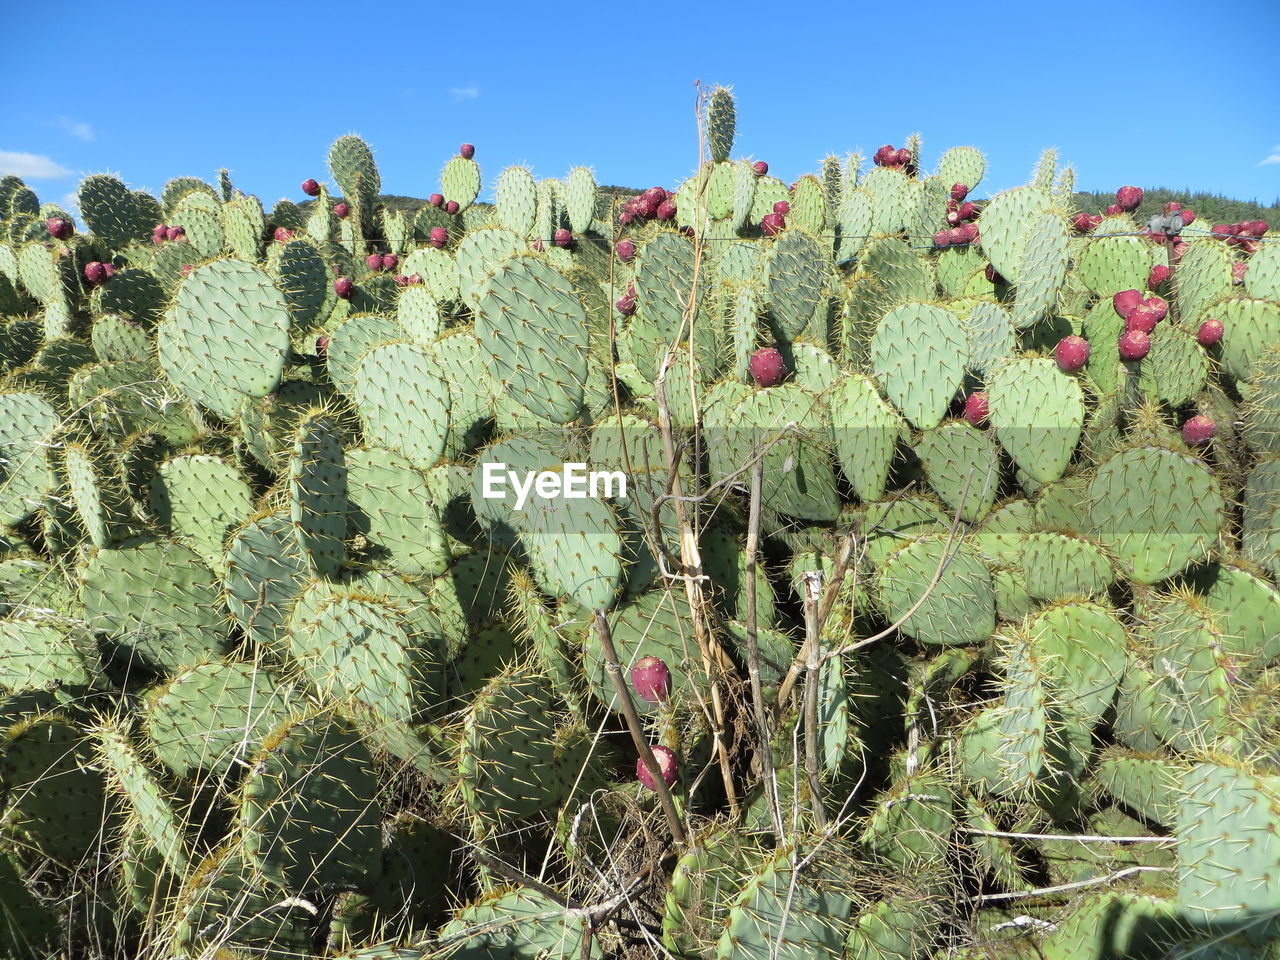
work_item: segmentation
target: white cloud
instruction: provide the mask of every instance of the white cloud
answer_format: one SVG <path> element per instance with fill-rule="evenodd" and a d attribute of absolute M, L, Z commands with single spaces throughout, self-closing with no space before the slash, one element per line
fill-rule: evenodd
<path fill-rule="evenodd" d="M 70 176 L 71 172 L 48 157 L 29 153 L 0 150 L 0 175 L 16 175 L 25 179 L 57 179 Z"/>
<path fill-rule="evenodd" d="M 66 194 L 60 199 L 59 204 L 63 209 L 69 212 L 74 213 L 78 212 L 78 191 L 71 191 Z"/>
<path fill-rule="evenodd" d="M 1273 148 L 1273 152 L 1258 164 L 1259 166 L 1263 165 L 1280 164 L 1280 145 Z"/>
<path fill-rule="evenodd" d="M 74 120 L 65 116 L 60 116 L 54 122 L 54 126 L 75 138 L 87 142 L 95 139 L 95 132 L 89 123 Z"/>
<path fill-rule="evenodd" d="M 451 93 L 455 102 L 461 102 L 469 100 L 474 100 L 480 96 L 480 88 L 473 82 L 464 87 L 457 87 L 451 88 Z"/>

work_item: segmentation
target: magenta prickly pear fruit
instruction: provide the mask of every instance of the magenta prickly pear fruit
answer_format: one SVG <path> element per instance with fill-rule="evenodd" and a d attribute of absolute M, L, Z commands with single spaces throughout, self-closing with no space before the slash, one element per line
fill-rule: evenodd
<path fill-rule="evenodd" d="M 322 357 L 326 355 L 329 342 L 329 336 L 322 334 L 317 337 L 315 344 L 315 350 L 317 355 Z"/>
<path fill-rule="evenodd" d="M 958 203 L 964 201 L 970 189 L 968 185 L 963 183 L 957 182 L 952 185 L 950 191 L 950 199 Z"/>
<path fill-rule="evenodd" d="M 635 215 L 632 211 L 624 209 L 623 211 L 619 213 L 618 220 L 621 225 L 625 226 L 630 224 L 633 220 Z"/>
<path fill-rule="evenodd" d="M 1094 224 L 1090 215 L 1084 212 L 1079 212 L 1073 216 L 1072 223 L 1075 230 L 1080 233 L 1087 233 L 1092 229 Z"/>
<path fill-rule="evenodd" d="M 376 272 L 382 270 L 382 256 L 378 254 L 370 254 L 366 259 L 366 263 L 369 270 Z"/>
<path fill-rule="evenodd" d="M 185 229 L 181 226 L 168 226 L 166 233 L 168 241 L 181 241 L 185 239 Z"/>
<path fill-rule="evenodd" d="M 398 264 L 398 258 L 396 255 L 388 253 L 383 255 L 381 258 L 381 265 L 383 270 L 389 271 L 395 269 Z"/>
<path fill-rule="evenodd" d="M 896 150 L 894 158 L 894 163 L 899 166 L 906 166 L 910 164 L 912 159 L 910 151 L 906 147 Z"/>
<path fill-rule="evenodd" d="M 84 277 L 87 282 L 95 285 L 102 282 L 106 275 L 103 264 L 97 260 L 86 264 L 83 270 Z"/>
<path fill-rule="evenodd" d="M 1140 330 L 1132 329 L 1122 334 L 1118 341 L 1118 348 L 1121 358 L 1128 361 L 1140 360 L 1146 356 L 1150 349 L 1150 338 L 1149 334 Z"/>
<path fill-rule="evenodd" d="M 429 242 L 433 247 L 442 248 L 448 242 L 448 232 L 446 228 L 438 226 L 431 229 Z"/>
<path fill-rule="evenodd" d="M 1196 415 L 1187 420 L 1184 424 L 1181 431 L 1183 440 L 1190 445 L 1203 445 L 1211 440 L 1215 432 L 1215 422 L 1210 418 L 1203 415 Z"/>
<path fill-rule="evenodd" d="M 967 221 L 972 221 L 978 216 L 979 210 L 976 204 L 970 201 L 966 201 L 958 207 L 958 212 L 961 219 Z"/>
<path fill-rule="evenodd" d="M 46 226 L 51 236 L 60 240 L 66 239 L 72 235 L 73 231 L 73 225 L 70 220 L 63 217 L 54 216 L 47 219 Z"/>
<path fill-rule="evenodd" d="M 536 238 L 532 241 L 531 245 L 534 250 L 541 253 L 545 248 L 545 244 L 541 238 Z"/>
<path fill-rule="evenodd" d="M 353 282 L 348 277 L 340 277 L 335 280 L 333 285 L 334 293 L 339 297 L 343 299 L 350 299 L 354 288 Z"/>
<path fill-rule="evenodd" d="M 629 239 L 621 239 L 615 246 L 615 252 L 622 262 L 630 262 L 634 257 L 637 249 L 635 243 Z"/>
<path fill-rule="evenodd" d="M 677 759 L 675 753 L 667 747 L 660 745 L 654 745 L 651 749 L 658 764 L 663 781 L 668 787 L 675 782 L 677 775 Z M 640 783 L 650 790 L 656 790 L 656 784 L 643 757 L 637 758 L 636 775 Z"/>
<path fill-rule="evenodd" d="M 992 264 L 988 263 L 984 270 L 984 274 L 989 283 L 996 284 L 1000 284 L 1005 282 L 1001 274 L 997 272 Z"/>
<path fill-rule="evenodd" d="M 1170 274 L 1170 270 L 1167 266 L 1158 264 L 1152 267 L 1148 279 L 1148 289 L 1155 290 L 1158 286 L 1169 278 Z"/>
<path fill-rule="evenodd" d="M 302 182 L 301 189 L 304 194 L 314 197 L 319 195 L 320 191 L 320 185 L 314 178 L 308 178 Z"/>
<path fill-rule="evenodd" d="M 341 202 L 334 205 L 333 210 L 334 215 L 341 219 L 345 219 L 349 213 L 349 208 L 347 204 L 343 202 Z"/>
<path fill-rule="evenodd" d="M 116 274 L 116 268 L 111 262 L 104 262 L 102 265 L 103 280 L 104 282 L 111 279 Z"/>
<path fill-rule="evenodd" d="M 873 156 L 873 161 L 876 165 L 883 166 L 891 164 L 894 160 L 896 156 L 896 150 L 891 144 L 885 144 L 878 149 Z"/>
<path fill-rule="evenodd" d="M 765 388 L 776 386 L 782 381 L 786 373 L 786 369 L 782 355 L 776 348 L 763 348 L 754 352 L 749 361 L 749 370 L 758 387 Z"/>
<path fill-rule="evenodd" d="M 934 234 L 934 243 L 936 247 L 942 248 L 950 246 L 951 242 L 949 230 L 941 230 Z"/>
<path fill-rule="evenodd" d="M 967 223 L 958 228 L 963 234 L 963 242 L 971 244 L 979 241 L 979 229 L 977 223 Z"/>
<path fill-rule="evenodd" d="M 1201 346 L 1208 347 L 1220 342 L 1223 337 L 1225 330 L 1223 323 L 1217 318 L 1208 318 L 1200 324 L 1197 333 L 1197 340 Z"/>
<path fill-rule="evenodd" d="M 570 248 L 573 243 L 573 239 L 572 232 L 566 228 L 561 228 L 556 230 L 553 239 L 556 245 L 561 248 L 566 249 Z"/>
<path fill-rule="evenodd" d="M 1142 292 L 1138 290 L 1124 290 L 1116 293 L 1113 297 L 1113 306 L 1117 315 L 1125 319 L 1141 304 L 1143 299 Z"/>
<path fill-rule="evenodd" d="M 393 279 L 396 285 L 400 287 L 405 287 L 409 285 L 409 276 L 402 274 L 396 274 Z"/>
<path fill-rule="evenodd" d="M 465 159 L 473 159 L 475 152 L 475 148 L 473 144 L 469 143 L 462 143 L 459 148 L 459 154 Z"/>
<path fill-rule="evenodd" d="M 294 235 L 293 231 L 287 228 L 281 227 L 276 227 L 273 233 L 274 239 L 278 242 L 284 243 L 290 240 Z"/>
<path fill-rule="evenodd" d="M 763 217 L 760 225 L 763 233 L 767 236 L 774 236 L 780 232 L 785 226 L 785 220 L 783 215 L 778 213 L 770 213 Z"/>
<path fill-rule="evenodd" d="M 1150 312 L 1154 317 L 1157 323 L 1165 318 L 1168 313 L 1168 303 L 1164 298 L 1157 296 L 1151 296 L 1142 301 L 1141 307 Z"/>
<path fill-rule="evenodd" d="M 1245 280 L 1248 264 L 1244 261 L 1236 261 L 1232 263 L 1232 278 L 1233 284 L 1238 285 L 1243 284 Z"/>
<path fill-rule="evenodd" d="M 656 215 L 659 220 L 670 220 L 675 217 L 677 211 L 676 202 L 672 199 L 666 199 L 659 204 L 656 209 Z"/>
<path fill-rule="evenodd" d="M 1055 349 L 1055 359 L 1059 368 L 1065 372 L 1073 372 L 1083 367 L 1089 358 L 1090 352 L 1090 346 L 1087 340 L 1077 335 L 1070 335 L 1060 340 Z"/>
<path fill-rule="evenodd" d="M 671 689 L 671 674 L 665 662 L 656 656 L 647 656 L 636 662 L 631 671 L 632 684 L 638 695 L 647 702 L 656 704 L 668 699 Z"/>
<path fill-rule="evenodd" d="M 192 264 L 184 264 L 181 268 L 181 272 L 184 276 L 189 275 L 193 268 Z"/>
<path fill-rule="evenodd" d="M 672 196 L 666 189 L 660 186 L 653 186 L 643 191 L 639 199 L 646 201 L 651 201 L 655 206 Z"/>
<path fill-rule="evenodd" d="M 625 317 L 631 317 L 636 311 L 636 301 L 634 295 L 628 294 L 620 298 L 615 302 L 615 306 L 619 314 Z"/>
<path fill-rule="evenodd" d="M 1111 204 L 1106 208 L 1105 213 L 1108 216 L 1116 216 L 1124 212 L 1123 208 L 1118 204 Z"/>
<path fill-rule="evenodd" d="M 755 161 L 752 166 L 757 176 L 765 176 L 768 172 L 769 167 L 766 161 Z"/>
<path fill-rule="evenodd" d="M 153 228 L 152 235 L 152 242 L 156 245 L 162 245 L 167 239 L 167 233 L 168 227 L 164 224 L 158 224 Z"/>
<path fill-rule="evenodd" d="M 423 285 L 425 281 L 423 277 L 419 274 L 416 273 L 408 276 L 408 283 L 411 285 Z"/>
<path fill-rule="evenodd" d="M 790 205 L 788 201 L 782 200 L 784 201 L 777 201 L 773 207 L 773 211 L 784 216 L 790 212 Z"/>
<path fill-rule="evenodd" d="M 948 211 L 945 216 L 946 221 L 950 227 L 958 226 L 961 222 L 961 216 L 958 209 L 954 210 Z"/>
<path fill-rule="evenodd" d="M 969 395 L 966 399 L 963 416 L 965 420 L 974 426 L 981 426 L 987 421 L 989 414 L 989 400 L 986 391 L 978 391 Z"/>
<path fill-rule="evenodd" d="M 1141 331 L 1148 334 L 1153 331 L 1158 322 L 1155 312 L 1143 303 L 1125 318 L 1125 329 Z"/>
<path fill-rule="evenodd" d="M 1144 192 L 1142 188 L 1127 185 L 1122 187 L 1116 192 L 1117 204 L 1122 211 L 1129 212 L 1137 209 L 1144 197 Z"/>
<path fill-rule="evenodd" d="M 444 209 L 446 213 L 452 215 L 457 213 L 460 208 L 458 202 L 450 200 L 445 202 Z"/>
<path fill-rule="evenodd" d="M 443 207 L 445 201 L 443 195 L 438 193 L 432 193 L 429 198 L 429 202 L 436 207 Z"/>

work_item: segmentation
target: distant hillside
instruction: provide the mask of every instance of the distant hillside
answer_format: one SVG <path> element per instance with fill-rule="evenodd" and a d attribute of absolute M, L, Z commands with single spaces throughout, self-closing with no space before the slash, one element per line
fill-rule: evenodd
<path fill-rule="evenodd" d="M 1173 200 L 1196 212 L 1197 222 L 1204 222 L 1208 225 L 1260 219 L 1268 221 L 1273 227 L 1280 226 L 1280 199 L 1268 207 L 1253 201 L 1236 200 L 1215 194 L 1157 187 L 1144 189 L 1144 199 L 1135 216 L 1140 223 L 1163 211 L 1164 204 Z M 1073 197 L 1079 209 L 1089 213 L 1101 213 L 1116 200 L 1114 193 L 1076 192 Z"/>

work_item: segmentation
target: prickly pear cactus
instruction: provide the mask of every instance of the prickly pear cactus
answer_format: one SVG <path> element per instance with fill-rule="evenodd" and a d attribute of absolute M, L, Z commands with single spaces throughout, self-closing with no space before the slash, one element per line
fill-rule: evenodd
<path fill-rule="evenodd" d="M 1129 185 L 1109 213 L 1079 209 L 1074 174 L 1046 150 L 1026 185 L 982 196 L 983 153 L 954 146 L 929 170 L 919 135 L 782 181 L 771 175 L 729 87 L 716 86 L 699 100 L 703 155 L 687 180 L 634 192 L 600 186 L 585 163 L 552 180 L 519 165 L 485 176 L 465 143 L 418 200 L 384 197 L 372 148 L 354 133 L 332 142 L 326 177 L 268 208 L 229 179 L 172 178 L 157 197 L 106 174 L 83 179 L 75 218 L 10 174 L 0 185 L 0 957 L 583 958 L 1276 957 L 1280 903 L 1280 247 L 1265 223 L 1226 236 L 1171 208 L 1143 229 Z"/>

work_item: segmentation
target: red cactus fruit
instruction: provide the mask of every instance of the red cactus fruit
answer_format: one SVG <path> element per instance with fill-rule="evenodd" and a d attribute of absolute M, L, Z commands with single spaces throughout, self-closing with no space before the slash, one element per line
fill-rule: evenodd
<path fill-rule="evenodd" d="M 473 144 L 467 143 L 460 144 L 459 153 L 464 159 L 473 159 L 475 152 L 475 148 Z"/>
<path fill-rule="evenodd" d="M 1125 330 L 1137 330 L 1148 334 L 1153 331 L 1158 322 L 1155 311 L 1142 304 L 1132 312 L 1125 320 Z"/>
<path fill-rule="evenodd" d="M 382 256 L 381 262 L 382 269 L 389 271 L 395 269 L 398 264 L 398 256 L 389 253 Z"/>
<path fill-rule="evenodd" d="M 1201 346 L 1208 347 L 1220 342 L 1225 332 L 1225 327 L 1219 319 L 1213 318 L 1206 318 L 1200 325 L 1197 332 L 1197 340 Z"/>
<path fill-rule="evenodd" d="M 301 189 L 304 194 L 314 197 L 320 194 L 320 185 L 314 178 L 308 178 L 302 182 Z"/>
<path fill-rule="evenodd" d="M 1163 320 L 1168 314 L 1169 304 L 1164 298 L 1157 296 L 1151 296 L 1142 301 L 1141 307 L 1149 311 L 1155 318 L 1156 322 Z"/>
<path fill-rule="evenodd" d="M 1117 315 L 1126 319 L 1143 301 L 1142 291 L 1134 289 L 1117 292 L 1113 297 L 1113 306 Z"/>
<path fill-rule="evenodd" d="M 963 183 L 957 182 L 952 185 L 950 192 L 950 199 L 958 203 L 964 200 L 970 189 L 968 185 Z"/>
<path fill-rule="evenodd" d="M 1006 282 L 1002 275 L 997 272 L 992 264 L 988 263 L 984 270 L 984 274 L 989 282 L 993 284 L 1003 284 Z"/>
<path fill-rule="evenodd" d="M 1170 275 L 1170 268 L 1161 264 L 1154 265 L 1149 274 L 1147 283 L 1148 289 L 1155 290 L 1159 285 L 1167 280 Z"/>
<path fill-rule="evenodd" d="M 766 176 L 769 168 L 767 162 L 761 160 L 753 163 L 753 169 L 757 176 Z"/>
<path fill-rule="evenodd" d="M 566 228 L 559 228 L 554 235 L 554 241 L 557 246 L 566 249 L 570 248 L 573 243 L 573 237 L 571 231 Z"/>
<path fill-rule="evenodd" d="M 785 226 L 785 220 L 783 214 L 773 213 L 765 215 L 762 219 L 760 225 L 763 233 L 767 236 L 774 236 L 780 232 Z"/>
<path fill-rule="evenodd" d="M 1123 208 L 1118 204 L 1110 204 L 1105 210 L 1105 214 L 1108 216 L 1116 216 L 1124 212 Z"/>
<path fill-rule="evenodd" d="M 429 198 L 429 202 L 436 207 L 443 207 L 445 201 L 443 195 L 439 193 L 432 193 Z"/>
<path fill-rule="evenodd" d="M 663 782 L 668 786 L 675 782 L 677 775 L 677 759 L 675 753 L 667 747 L 660 745 L 654 745 L 651 749 L 658 764 Z M 642 785 L 651 790 L 656 790 L 656 784 L 643 757 L 638 757 L 636 765 L 636 776 Z"/>
<path fill-rule="evenodd" d="M 669 698 L 672 682 L 670 671 L 663 660 L 655 656 L 647 656 L 636 662 L 631 671 L 632 684 L 638 695 L 647 702 L 657 704 Z"/>
<path fill-rule="evenodd" d="M 954 227 L 960 224 L 961 220 L 961 215 L 958 209 L 948 211 L 945 216 L 945 220 L 949 226 Z"/>
<path fill-rule="evenodd" d="M 103 264 L 97 261 L 93 261 L 86 264 L 82 271 L 85 279 L 89 284 L 94 285 L 101 283 L 105 277 L 105 273 Z"/>
<path fill-rule="evenodd" d="M 366 263 L 369 270 L 376 272 L 382 270 L 382 256 L 375 253 L 366 257 Z"/>
<path fill-rule="evenodd" d="M 448 232 L 446 228 L 438 226 L 431 229 L 429 241 L 432 247 L 441 248 L 448 242 Z"/>
<path fill-rule="evenodd" d="M 349 208 L 347 204 L 343 202 L 341 202 L 334 205 L 333 210 L 334 215 L 341 219 L 345 219 L 349 213 Z"/>
<path fill-rule="evenodd" d="M 978 391 L 971 394 L 966 398 L 963 415 L 964 420 L 975 426 L 981 426 L 987 421 L 989 414 L 989 399 L 986 391 Z"/>
<path fill-rule="evenodd" d="M 776 202 L 773 207 L 773 212 L 786 216 L 790 211 L 790 205 L 788 201 L 782 200 Z"/>
<path fill-rule="evenodd" d="M 622 262 L 630 262 L 634 257 L 637 249 L 635 243 L 629 239 L 621 239 L 615 246 L 615 252 Z"/>
<path fill-rule="evenodd" d="M 664 221 L 673 219 L 677 212 L 676 202 L 672 199 L 664 199 L 657 207 L 655 212 L 658 219 Z"/>
<path fill-rule="evenodd" d="M 781 352 L 774 348 L 761 348 L 753 353 L 749 361 L 749 370 L 758 387 L 765 388 L 776 386 L 782 381 L 787 372 Z"/>
<path fill-rule="evenodd" d="M 166 232 L 166 236 L 169 241 L 182 241 L 186 238 L 184 226 L 169 226 Z"/>
<path fill-rule="evenodd" d="M 273 237 L 278 242 L 284 243 L 289 241 L 294 236 L 294 232 L 288 228 L 280 227 L 276 227 L 273 233 Z"/>
<path fill-rule="evenodd" d="M 977 218 L 979 211 L 977 205 L 970 201 L 966 201 L 959 206 L 958 211 L 960 218 L 965 221 L 971 221 Z"/>
<path fill-rule="evenodd" d="M 1116 193 L 1117 203 L 1123 211 L 1127 212 L 1136 210 L 1143 200 L 1144 194 L 1143 189 L 1135 186 L 1122 186 Z"/>
<path fill-rule="evenodd" d="M 941 230 L 934 234 L 934 244 L 936 247 L 943 248 L 950 246 L 951 242 L 949 230 Z"/>
<path fill-rule="evenodd" d="M 896 158 L 896 150 L 891 144 L 885 144 L 878 149 L 873 156 L 873 162 L 879 166 L 886 166 L 895 162 Z"/>
<path fill-rule="evenodd" d="M 46 226 L 48 231 L 53 238 L 61 240 L 69 238 L 74 231 L 73 225 L 71 221 L 63 217 L 56 216 L 46 219 Z"/>
<path fill-rule="evenodd" d="M 1196 215 L 1194 211 L 1190 209 L 1184 209 L 1180 211 L 1183 224 L 1185 226 L 1189 225 L 1195 221 Z"/>
<path fill-rule="evenodd" d="M 152 242 L 156 245 L 162 245 L 167 239 L 167 233 L 168 227 L 164 224 L 158 224 L 153 228 L 152 235 Z"/>
<path fill-rule="evenodd" d="M 897 150 L 895 154 L 894 161 L 897 166 L 908 166 L 912 160 L 911 152 L 905 147 Z"/>
<path fill-rule="evenodd" d="M 1210 418 L 1203 415 L 1196 415 L 1187 420 L 1183 425 L 1181 432 L 1183 440 L 1190 445 L 1203 445 L 1211 440 L 1215 432 L 1215 422 Z"/>
<path fill-rule="evenodd" d="M 1140 360 L 1146 356 L 1150 349 L 1150 338 L 1149 334 L 1140 330 L 1128 330 L 1118 339 L 1118 348 L 1121 358 L 1128 361 Z"/>
<path fill-rule="evenodd" d="M 618 220 L 621 225 L 625 226 L 630 224 L 633 220 L 635 215 L 632 211 L 624 209 L 623 211 L 619 213 Z"/>
<path fill-rule="evenodd" d="M 1083 367 L 1089 358 L 1090 346 L 1087 340 L 1077 335 L 1071 335 L 1060 340 L 1055 349 L 1055 359 L 1059 368 L 1065 372 L 1073 372 Z"/>
<path fill-rule="evenodd" d="M 1236 261 L 1231 264 L 1233 284 L 1239 285 L 1244 283 L 1246 276 L 1248 264 L 1246 261 Z"/>
<path fill-rule="evenodd" d="M 620 298 L 615 302 L 615 306 L 619 314 L 625 317 L 631 317 L 636 311 L 636 301 L 634 295 L 628 294 Z"/>
<path fill-rule="evenodd" d="M 183 276 L 189 275 L 193 268 L 193 265 L 189 264 L 184 264 L 181 268 L 181 272 Z"/>
<path fill-rule="evenodd" d="M 339 297 L 343 299 L 350 299 L 353 293 L 354 285 L 352 281 L 346 277 L 340 277 L 335 280 L 333 285 L 334 293 Z"/>
<path fill-rule="evenodd" d="M 408 276 L 408 284 L 418 286 L 424 284 L 424 278 L 419 274 L 416 273 Z"/>
<path fill-rule="evenodd" d="M 407 275 L 402 274 L 398 274 L 393 278 L 396 285 L 400 287 L 405 287 L 409 285 L 409 279 Z"/>
<path fill-rule="evenodd" d="M 329 336 L 322 334 L 316 338 L 315 347 L 316 355 L 322 357 L 326 355 L 329 342 Z"/>
<path fill-rule="evenodd" d="M 453 215 L 458 213 L 460 206 L 457 201 L 449 200 L 444 204 L 444 209 L 447 214 Z"/>

